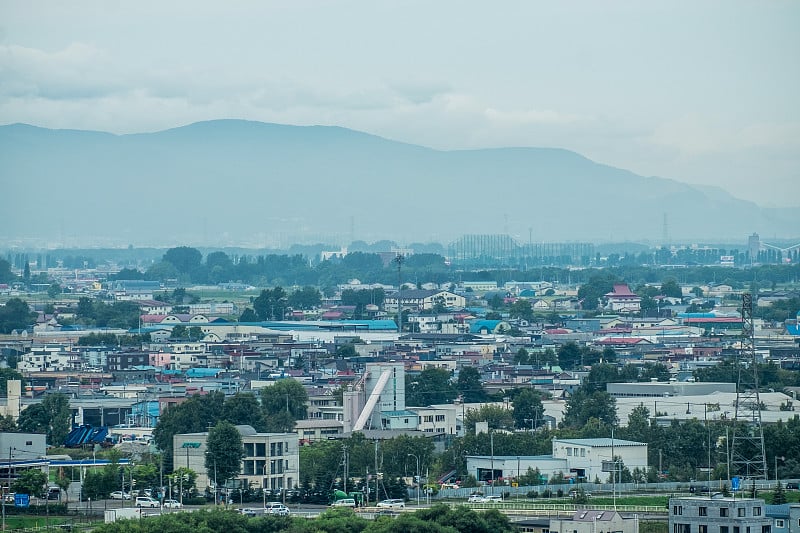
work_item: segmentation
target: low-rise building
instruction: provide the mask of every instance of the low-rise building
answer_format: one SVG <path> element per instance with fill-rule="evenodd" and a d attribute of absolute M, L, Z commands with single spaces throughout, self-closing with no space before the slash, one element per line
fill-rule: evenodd
<path fill-rule="evenodd" d="M 639 529 L 638 517 L 631 517 L 625 518 L 616 511 L 610 510 L 600 510 L 582 509 L 575 512 L 574 516 L 567 518 L 550 518 L 550 524 L 549 533 L 638 533 Z"/>
<path fill-rule="evenodd" d="M 714 495 L 710 497 L 691 497 L 669 498 L 669 533 L 772 533 L 772 519 L 766 516 L 764 500 L 753 498 L 743 498 L 725 497 L 721 495 Z"/>

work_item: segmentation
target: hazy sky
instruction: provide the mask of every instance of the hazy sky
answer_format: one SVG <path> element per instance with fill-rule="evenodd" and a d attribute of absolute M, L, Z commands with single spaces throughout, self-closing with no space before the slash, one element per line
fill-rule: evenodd
<path fill-rule="evenodd" d="M 539 2 L 530 0 L 499 2 L 441 1 L 176 1 L 34 1 L 0 0 L 0 123 L 24 122 L 54 128 L 96 129 L 121 133 L 159 130 L 206 119 L 238 118 L 294 124 L 339 125 L 409 142 L 444 149 L 504 146 L 555 146 L 575 150 L 595 160 L 642 174 L 669 177 L 690 183 L 716 185 L 766 206 L 800 205 L 800 85 L 800 1 Z"/>

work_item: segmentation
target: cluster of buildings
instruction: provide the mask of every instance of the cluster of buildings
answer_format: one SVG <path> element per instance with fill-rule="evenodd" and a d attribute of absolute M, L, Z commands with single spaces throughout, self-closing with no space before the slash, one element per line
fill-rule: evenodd
<path fill-rule="evenodd" d="M 715 364 L 737 351 L 743 321 L 734 308 L 719 307 L 708 313 L 666 313 L 650 318 L 637 317 L 642 299 L 621 283 L 605 296 L 606 314 L 585 318 L 573 313 L 556 325 L 499 314 L 487 319 L 488 301 L 498 296 L 505 304 L 527 299 L 533 309 L 568 310 L 580 306 L 576 290 L 566 290 L 547 282 L 525 283 L 466 282 L 444 288 L 422 288 L 389 292 L 381 306 L 367 306 L 368 319 L 349 319 L 347 307 L 339 305 L 340 315 L 308 317 L 282 313 L 295 319 L 242 323 L 231 318 L 235 303 L 209 302 L 190 305 L 187 313 L 176 313 L 172 306 L 153 299 L 158 288 L 154 282 L 129 281 L 106 287 L 116 299 L 138 302 L 141 311 L 139 327 L 129 330 L 101 330 L 105 333 L 149 333 L 151 341 L 135 347 L 78 345 L 77 339 L 91 331 L 48 324 L 27 335 L 11 335 L 0 341 L 3 354 L 18 356 L 17 369 L 28 383 L 24 389 L 9 391 L 0 413 L 18 417 L 20 411 L 52 390 L 69 394 L 73 425 L 144 427 L 138 438 L 144 439 L 166 408 L 192 395 L 218 391 L 227 395 L 266 388 L 280 379 L 296 379 L 305 386 L 309 396 L 308 415 L 291 434 L 260 434 L 247 427 L 240 428 L 247 450 L 242 472 L 256 486 L 287 489 L 297 484 L 297 447 L 321 439 L 339 438 L 360 430 L 377 439 L 406 434 L 428 437 L 442 448 L 451 437 L 463 435 L 466 412 L 480 406 L 457 399 L 452 403 L 421 406 L 405 405 L 405 380 L 430 367 L 448 370 L 455 380 L 464 367 L 477 368 L 486 392 L 506 392 L 522 386 L 546 392 L 544 424 L 555 425 L 562 419 L 566 399 L 585 377 L 589 369 L 578 363 L 577 370 L 561 368 L 551 355 L 568 342 L 600 352 L 611 347 L 618 361 L 631 364 L 664 363 L 670 374 L 669 381 L 609 385 L 609 392 L 617 399 L 618 417 L 623 425 L 632 409 L 645 404 L 656 419 L 726 418 L 735 413 L 735 385 L 731 383 L 693 383 L 693 371 Z M 609 443 L 599 439 L 557 441 L 548 457 L 469 457 L 470 472 L 483 480 L 513 477 L 533 466 L 545 475 L 591 479 L 601 476 L 604 461 L 610 459 Z M 800 348 L 789 324 L 776 330 L 758 323 L 758 356 L 789 368 L 800 368 Z M 184 460 L 210 484 L 211 477 L 200 465 L 206 434 L 176 436 L 174 463 Z M 762 418 L 767 424 L 794 415 L 796 398 L 792 390 L 762 393 Z M 629 468 L 647 468 L 647 445 L 619 441 L 613 444 Z M 196 333 L 191 340 L 174 340 L 172 333 L 178 325 Z M 405 317 L 402 332 L 393 318 L 401 311 Z M 678 304 L 663 298 L 664 308 Z M 518 355 L 523 348 L 528 357 L 522 362 Z M 345 390 L 340 402 L 336 391 Z"/>

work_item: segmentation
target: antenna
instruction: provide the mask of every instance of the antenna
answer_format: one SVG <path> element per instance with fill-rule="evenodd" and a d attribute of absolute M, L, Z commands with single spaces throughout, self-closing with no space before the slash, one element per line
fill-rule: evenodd
<path fill-rule="evenodd" d="M 738 377 L 733 434 L 731 449 L 731 474 L 750 479 L 767 479 L 767 470 L 761 414 L 761 403 L 759 394 L 758 371 L 755 349 L 753 319 L 753 302 L 751 293 L 743 293 L 742 298 L 742 335 L 741 346 L 737 356 Z"/>

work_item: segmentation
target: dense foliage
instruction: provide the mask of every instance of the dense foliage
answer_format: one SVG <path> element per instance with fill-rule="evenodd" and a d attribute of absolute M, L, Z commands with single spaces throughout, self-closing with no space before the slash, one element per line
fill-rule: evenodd
<path fill-rule="evenodd" d="M 190 513 L 172 513 L 137 521 L 122 521 L 102 525 L 94 529 L 97 533 L 152 533 L 175 532 L 216 533 L 223 531 L 230 533 L 265 533 L 269 532 L 314 533 L 362 533 L 402 533 L 412 531 L 432 533 L 504 533 L 514 531 L 508 518 L 496 510 L 478 512 L 464 506 L 452 508 L 443 504 L 411 513 L 404 513 L 396 518 L 387 516 L 372 520 L 365 519 L 348 509 L 333 509 L 325 511 L 316 519 L 285 517 L 271 515 L 249 518 L 231 510 L 202 510 Z"/>

